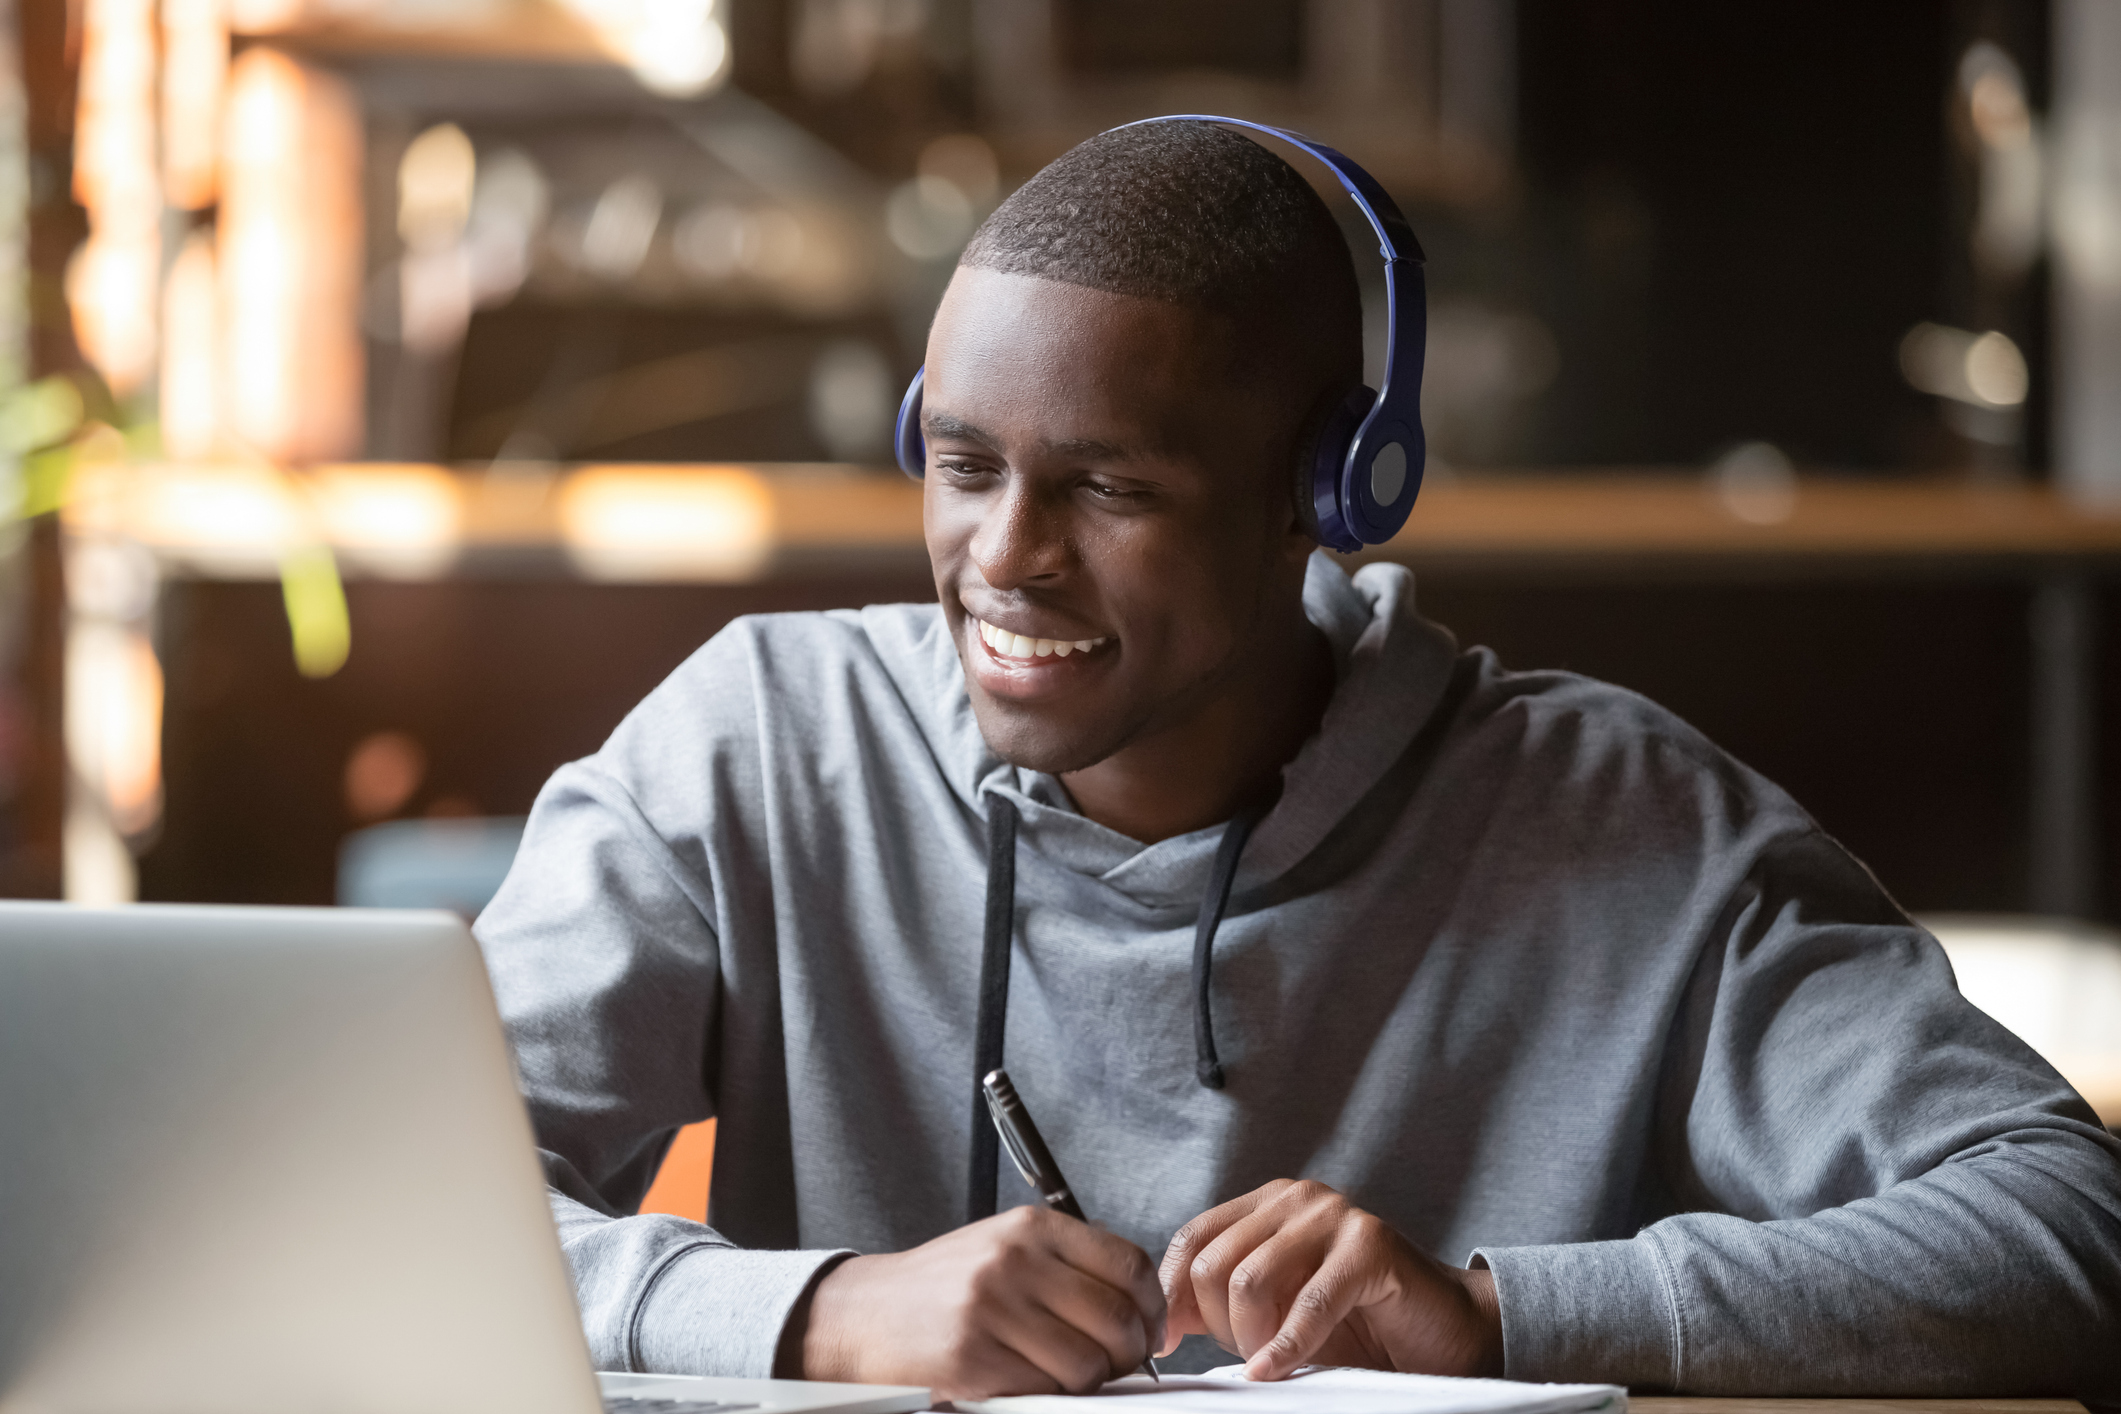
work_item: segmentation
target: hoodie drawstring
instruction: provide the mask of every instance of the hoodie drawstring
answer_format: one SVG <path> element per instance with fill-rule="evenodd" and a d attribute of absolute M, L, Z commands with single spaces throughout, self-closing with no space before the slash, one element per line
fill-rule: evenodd
<path fill-rule="evenodd" d="M 972 1135 L 966 1221 L 976 1222 L 995 1214 L 999 1143 L 981 1086 L 985 1076 L 1002 1065 L 1014 914 L 1015 848 L 1019 815 L 1013 804 L 998 796 L 989 796 L 987 886 L 972 1099 Z M 1243 847 L 1269 806 L 1261 806 L 1238 813 L 1224 829 L 1197 922 L 1191 972 L 1197 1057 L 1196 1074 L 1204 1088 L 1224 1089 L 1225 1076 L 1215 1045 L 1211 1004 L 1211 962 L 1214 937 L 1224 916 Z"/>
<path fill-rule="evenodd" d="M 1243 848 L 1265 809 L 1253 809 L 1237 814 L 1224 830 L 1197 922 L 1191 971 L 1197 1056 L 1196 1073 L 1201 1085 L 1214 1091 L 1224 1088 L 1225 1078 L 1215 1045 L 1211 1003 L 1211 960 L 1214 937 L 1225 912 Z"/>
<path fill-rule="evenodd" d="M 1002 1065 L 1014 911 L 1015 845 L 1019 813 L 1011 802 L 998 796 L 990 796 L 986 901 L 972 1100 L 972 1137 L 966 1222 L 976 1222 L 995 1214 L 999 1140 L 981 1087 L 985 1076 Z"/>

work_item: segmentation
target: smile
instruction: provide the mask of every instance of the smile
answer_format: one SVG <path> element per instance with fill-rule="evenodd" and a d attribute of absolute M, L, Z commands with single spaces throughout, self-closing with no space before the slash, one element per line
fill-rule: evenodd
<path fill-rule="evenodd" d="M 1054 657 L 1064 658 L 1076 653 L 1089 653 L 1110 641 L 1109 636 L 1077 640 L 1061 640 L 1027 637 L 974 618 L 980 637 L 993 653 L 1000 657 L 1022 659 Z"/>

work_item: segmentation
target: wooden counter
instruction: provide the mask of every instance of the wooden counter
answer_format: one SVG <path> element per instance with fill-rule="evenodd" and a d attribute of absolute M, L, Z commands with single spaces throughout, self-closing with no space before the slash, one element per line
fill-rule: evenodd
<path fill-rule="evenodd" d="M 110 465 L 81 472 L 66 515 L 73 532 L 124 537 L 159 550 L 178 572 L 249 577 L 270 575 L 289 541 L 326 542 L 341 553 L 347 572 L 414 578 L 483 570 L 577 572 L 605 580 L 739 582 L 830 569 L 845 556 L 924 559 L 919 486 L 901 476 L 842 466 L 598 466 L 456 470 L 431 466 L 348 464 L 288 475 L 252 465 Z M 1744 572 L 1799 563 L 1909 569 L 2032 564 L 2121 565 L 2121 507 L 2102 513 L 2073 506 L 2046 488 L 1924 480 L 1803 480 L 1778 497 L 1725 495 L 1700 476 L 1584 473 L 1468 476 L 1433 481 L 1403 534 L 1362 556 L 1457 568 Z"/>
<path fill-rule="evenodd" d="M 1506 475 L 1448 480 L 1426 489 L 1409 526 L 1381 551 L 1395 558 L 1563 558 L 1578 562 L 1667 558 L 1916 560 L 2047 557 L 2113 558 L 2121 555 L 2121 505 L 2102 513 L 2074 506 L 2047 488 L 1922 480 L 1876 481 L 1813 479 L 1799 481 L 1785 496 L 1748 498 L 1724 493 L 1703 478 L 1630 474 Z"/>

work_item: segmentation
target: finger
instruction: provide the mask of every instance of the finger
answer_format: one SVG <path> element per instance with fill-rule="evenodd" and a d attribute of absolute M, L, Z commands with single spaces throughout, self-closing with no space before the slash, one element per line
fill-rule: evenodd
<path fill-rule="evenodd" d="M 1095 1338 L 1044 1305 L 1035 1303 L 1001 1314 L 996 1331 L 1010 1348 L 1062 1390 L 1072 1394 L 1094 1393 L 1113 1373 L 1111 1352 Z"/>
<path fill-rule="evenodd" d="M 1201 1301 L 1202 1289 L 1196 1274 L 1202 1255 L 1227 1235 L 1232 1227 L 1252 1217 L 1263 1206 L 1270 1203 L 1293 1186 L 1290 1180 L 1277 1180 L 1194 1218 L 1173 1237 L 1161 1265 L 1160 1280 L 1169 1305 L 1165 1354 L 1176 1347 L 1178 1336 L 1195 1333 L 1215 1335 L 1217 1331 Z M 1221 1310 L 1219 1294 L 1215 1310 Z"/>
<path fill-rule="evenodd" d="M 1276 1180 L 1236 1199 L 1221 1204 L 1194 1218 L 1173 1236 L 1160 1265 L 1160 1279 L 1167 1298 L 1175 1304 L 1186 1284 L 1190 1265 L 1198 1253 L 1230 1226 L 1291 1185 L 1289 1180 Z"/>
<path fill-rule="evenodd" d="M 1335 1225 L 1306 1214 L 1269 1235 L 1234 1267 L 1227 1285 L 1227 1317 L 1233 1350 L 1246 1359 L 1276 1336 L 1298 1293 L 1327 1261 L 1335 1245 Z"/>
<path fill-rule="evenodd" d="M 1247 1359 L 1245 1373 L 1250 1380 L 1276 1380 L 1285 1378 L 1311 1359 L 1369 1293 L 1376 1276 L 1372 1255 L 1346 1245 L 1338 1246 L 1296 1294 L 1278 1331 Z"/>
<path fill-rule="evenodd" d="M 1054 1215 L 1053 1250 L 1060 1260 L 1086 1277 L 1122 1295 L 1130 1309 L 1130 1318 L 1139 1328 L 1143 1353 L 1163 1343 L 1169 1308 L 1155 1269 L 1143 1249 L 1113 1234 L 1078 1221 Z M 1142 1355 L 1138 1353 L 1126 1368 L 1139 1364 Z"/>
<path fill-rule="evenodd" d="M 1236 1336 L 1231 1327 L 1229 1283 L 1239 1267 L 1257 1247 L 1282 1228 L 1302 1219 L 1306 1195 L 1292 1185 L 1229 1227 L 1196 1256 L 1189 1270 L 1193 1294 L 1208 1333 L 1228 1350 L 1237 1350 Z"/>
<path fill-rule="evenodd" d="M 1105 1379 L 1119 1376 L 1137 1368 L 1150 1351 L 1155 1332 L 1144 1320 L 1133 1294 L 1111 1286 L 1069 1266 L 1042 1277 L 1033 1296 L 1053 1316 L 1097 1343 L 1106 1357 Z"/>
<path fill-rule="evenodd" d="M 1062 1387 L 1048 1372 L 1018 1352 L 995 1332 L 940 1371 L 918 1375 L 921 1381 L 930 1384 L 933 1398 L 943 1402 L 1025 1394 L 1054 1394 Z"/>

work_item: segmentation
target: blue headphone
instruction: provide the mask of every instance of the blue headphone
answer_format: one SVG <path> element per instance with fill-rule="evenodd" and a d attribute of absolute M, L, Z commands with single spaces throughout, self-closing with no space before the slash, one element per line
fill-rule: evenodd
<path fill-rule="evenodd" d="M 1388 540 L 1404 526 L 1419 492 L 1425 464 L 1425 440 L 1420 417 L 1420 390 L 1426 338 L 1425 254 L 1401 212 L 1377 181 L 1344 154 L 1292 132 L 1245 120 L 1209 115 L 1170 115 L 1123 125 L 1180 121 L 1210 122 L 1272 135 L 1321 161 L 1332 171 L 1377 234 L 1385 261 L 1388 331 L 1382 392 L 1359 386 L 1330 414 L 1318 438 L 1308 485 L 1320 544 L 1347 553 Z M 925 369 L 916 372 L 902 400 L 895 431 L 895 450 L 899 466 L 917 481 L 925 476 L 925 444 L 919 428 Z"/>

